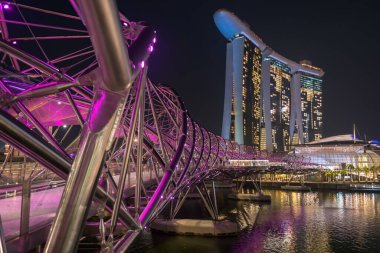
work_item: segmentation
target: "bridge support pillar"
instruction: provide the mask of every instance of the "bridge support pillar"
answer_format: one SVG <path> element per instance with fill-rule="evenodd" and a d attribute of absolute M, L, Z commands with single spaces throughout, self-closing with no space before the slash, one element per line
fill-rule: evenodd
<path fill-rule="evenodd" d="M 187 190 L 183 193 L 179 194 L 179 195 L 176 201 L 174 198 L 171 202 L 170 207 L 170 219 L 175 219 L 176 216 L 180 210 L 189 194 L 192 190 L 196 190 L 196 192 L 199 196 L 202 202 L 210 216 L 211 216 L 212 220 L 216 221 L 220 219 L 219 215 L 216 194 L 215 183 L 213 180 L 211 184 L 211 189 L 209 193 L 209 191 L 204 181 L 202 181 L 202 182 L 194 186 L 194 188 L 187 188 Z M 212 194 L 210 194 L 211 191 Z"/>
<path fill-rule="evenodd" d="M 78 4 L 90 36 L 99 65 L 99 75 L 94 83 L 95 91 L 93 102 L 82 131 L 80 142 L 60 204 L 47 240 L 44 252 L 48 253 L 65 252 L 75 252 L 77 248 L 101 171 L 105 152 L 109 150 L 118 125 L 121 120 L 127 95 L 131 86 L 132 78 L 129 58 L 122 35 L 119 17 L 115 1 L 89 1 L 79 0 Z"/>
<path fill-rule="evenodd" d="M 238 200 L 247 200 L 263 202 L 267 202 L 271 201 L 271 197 L 270 195 L 266 195 L 262 192 L 261 183 L 261 175 L 257 174 L 255 178 L 251 175 L 246 176 L 242 176 L 239 182 L 239 178 L 237 181 L 238 187 L 236 193 L 229 194 L 227 198 Z M 253 186 L 251 194 L 249 188 L 246 189 L 246 194 L 244 186 L 249 181 L 251 181 Z M 239 184 L 240 181 L 240 186 Z"/>
<path fill-rule="evenodd" d="M 27 234 L 29 231 L 30 208 L 31 190 L 31 177 L 26 175 L 26 158 L 24 155 L 24 162 L 22 172 L 22 190 L 21 209 L 20 230 L 20 236 Z"/>

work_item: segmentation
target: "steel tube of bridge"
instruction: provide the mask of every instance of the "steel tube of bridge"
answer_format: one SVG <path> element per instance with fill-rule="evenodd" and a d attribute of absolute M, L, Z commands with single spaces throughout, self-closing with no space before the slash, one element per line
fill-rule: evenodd
<path fill-rule="evenodd" d="M 54 74 L 70 82 L 75 80 L 67 75 L 63 74 L 55 67 L 46 63 L 24 51 L 21 50 L 14 47 L 9 43 L 1 39 L 0 41 L 0 45 L 1 51 L 8 54 L 17 59 L 27 64 L 28 65 L 33 67 L 48 75 L 52 75 Z"/>
<path fill-rule="evenodd" d="M 138 125 L 137 130 L 138 128 L 137 134 L 138 132 L 137 141 L 138 139 L 137 148 L 137 155 L 136 174 L 135 199 L 135 206 L 136 218 L 138 217 L 140 209 L 140 202 L 142 183 L 141 177 L 143 172 L 142 169 L 142 162 L 143 142 L 144 122 L 145 100 L 145 90 L 146 80 L 147 68 L 145 68 L 142 77 L 140 81 L 140 89 L 141 93 L 138 95 L 140 96 L 136 105 L 138 106 Z"/>
<path fill-rule="evenodd" d="M 179 161 L 183 151 L 186 142 L 187 134 L 187 115 L 186 111 L 182 111 L 182 131 L 177 149 L 170 163 L 163 176 L 161 181 L 156 190 L 154 194 L 148 203 L 148 204 L 140 216 L 140 221 L 143 227 L 149 222 L 152 217 L 155 210 L 160 200 L 162 195 L 165 191 L 169 185 L 171 181 L 171 177 Z"/>
<path fill-rule="evenodd" d="M 1 36 L 4 40 L 9 41 L 9 34 L 7 25 L 5 21 L 6 20 L 5 17 L 3 10 L 3 3 L 0 7 L 0 19 L 3 21 L 0 21 L 1 35 Z M 13 66 L 16 70 L 20 70 L 20 68 L 19 63 L 18 63 L 16 58 L 12 57 L 11 56 L 11 61 L 13 65 Z"/>
<path fill-rule="evenodd" d="M 186 163 L 183 170 L 176 183 L 178 185 L 180 185 L 181 184 L 183 179 L 187 173 L 193 156 L 195 147 L 196 138 L 196 134 L 195 125 L 193 121 L 191 119 L 189 115 L 190 122 L 192 127 L 192 140 L 191 149 L 189 154 L 189 158 Z"/>
<path fill-rule="evenodd" d="M 84 126 L 78 151 L 72 166 L 71 170 L 61 201 L 60 206 L 49 234 L 44 252 L 75 252 L 77 248 L 91 202 L 103 164 L 104 152 L 110 148 L 115 133 L 123 114 L 125 103 L 125 99 L 131 85 L 131 77 L 130 64 L 122 35 L 115 2 L 111 1 L 96 0 L 92 1 L 80 0 L 79 4 L 82 16 L 88 29 L 100 68 L 101 75 L 96 81 L 96 90 L 92 107 Z"/>
<path fill-rule="evenodd" d="M 156 113 L 154 107 L 153 100 L 151 94 L 151 90 L 150 86 L 154 85 L 149 81 L 146 86 L 147 87 L 146 89 L 148 96 L 150 106 L 154 122 L 154 126 L 155 126 L 159 142 L 161 148 L 163 153 L 164 157 L 165 164 L 168 164 L 169 160 L 168 156 L 167 151 L 163 143 L 163 139 L 159 130 L 159 127 L 157 118 Z"/>
<path fill-rule="evenodd" d="M 2 224 L 1 215 L 0 216 L 0 253 L 7 253 L 6 245 L 5 243 L 5 239 L 4 232 Z"/>
<path fill-rule="evenodd" d="M 39 136 L 4 111 L 0 109 L 0 139 L 1 139 L 15 147 L 44 166 L 55 173 L 66 181 L 69 173 L 72 161 L 64 157 L 48 143 Z M 114 204 L 115 200 L 105 192 L 102 188 L 98 186 L 95 193 L 97 198 L 102 199 L 107 199 L 107 209 L 111 212 L 111 208 Z M 133 229 L 139 228 L 139 226 L 127 212 L 122 208 L 119 213 L 119 214 L 122 221 Z"/>
<path fill-rule="evenodd" d="M 22 192 L 21 207 L 20 228 L 20 236 L 27 235 L 25 234 L 29 233 L 30 213 L 31 192 L 31 180 L 30 175 L 26 175 L 26 167 L 25 169 L 26 163 L 26 158 L 24 155 L 24 161 L 22 171 L 23 182 L 22 183 Z"/>
<path fill-rule="evenodd" d="M 126 137 L 126 142 L 124 156 L 123 166 L 120 175 L 117 192 L 116 199 L 111 218 L 110 232 L 111 236 L 116 226 L 117 218 L 122 200 L 123 192 L 128 170 L 129 160 L 130 155 L 136 126 L 138 109 L 142 98 L 142 94 L 144 91 L 146 80 L 147 69 L 146 68 L 142 74 L 141 72 L 141 77 L 138 84 L 139 85 L 137 93 L 137 99 L 135 103 L 131 117 L 129 129 L 128 133 Z M 139 181 L 136 174 L 136 184 L 138 180 Z"/>
<path fill-rule="evenodd" d="M 63 73 L 55 67 L 33 56 L 26 52 L 14 47 L 10 44 L 2 39 L 0 39 L 0 50 L 6 53 L 20 61 L 34 68 L 35 68 L 49 76 L 53 75 L 58 78 L 73 83 L 74 79 L 68 75 Z M 91 98 L 93 96 L 86 89 L 79 87 L 75 87 L 75 91 L 87 98 Z"/>

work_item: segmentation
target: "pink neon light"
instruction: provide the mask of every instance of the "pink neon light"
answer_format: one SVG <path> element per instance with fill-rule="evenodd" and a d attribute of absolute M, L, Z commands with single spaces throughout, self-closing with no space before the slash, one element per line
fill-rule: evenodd
<path fill-rule="evenodd" d="M 126 28 L 128 25 L 128 23 L 124 22 L 123 23 L 123 24 Z"/>
<path fill-rule="evenodd" d="M 143 60 L 140 64 L 140 67 L 143 68 L 144 68 L 145 64 L 145 62 Z"/>
<path fill-rule="evenodd" d="M 15 45 L 17 44 L 17 41 L 12 41 L 12 44 Z"/>
<path fill-rule="evenodd" d="M 156 37 L 153 38 L 153 43 L 156 43 L 157 39 L 156 41 Z"/>
<path fill-rule="evenodd" d="M 3 7 L 5 9 L 9 9 L 10 8 L 9 4 L 4 4 Z"/>
<path fill-rule="evenodd" d="M 154 49 L 152 45 L 150 45 L 148 50 L 150 51 L 148 52 L 153 52 L 153 48 Z"/>

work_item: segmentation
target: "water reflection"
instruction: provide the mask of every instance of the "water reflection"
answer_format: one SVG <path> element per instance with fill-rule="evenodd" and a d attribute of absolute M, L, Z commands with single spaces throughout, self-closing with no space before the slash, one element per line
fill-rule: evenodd
<path fill-rule="evenodd" d="M 268 190 L 263 192 L 272 196 L 272 203 L 268 205 L 261 205 L 249 202 L 227 200 L 219 195 L 219 201 L 222 212 L 231 219 L 235 219 L 242 227 L 247 226 L 242 233 L 235 237 L 215 238 L 176 236 L 171 236 L 147 232 L 140 236 L 131 251 L 136 252 L 194 252 L 199 253 L 208 252 L 234 252 L 239 253 L 252 252 L 377 252 L 380 245 L 380 217 L 378 213 L 380 205 L 380 194 L 370 193 L 328 192 L 289 192 L 277 190 Z M 202 206 L 196 207 L 196 202 L 190 202 L 192 212 Z"/>
<path fill-rule="evenodd" d="M 380 238 L 378 235 L 380 231 L 380 217 L 376 214 L 379 203 L 379 195 L 372 193 L 315 192 L 311 193 L 276 191 L 266 191 L 265 194 L 272 194 L 272 205 L 262 207 L 255 223 L 250 232 L 242 234 L 238 239 L 234 252 L 352 252 L 363 251 L 372 252 L 377 249 L 378 243 L 374 241 Z"/>

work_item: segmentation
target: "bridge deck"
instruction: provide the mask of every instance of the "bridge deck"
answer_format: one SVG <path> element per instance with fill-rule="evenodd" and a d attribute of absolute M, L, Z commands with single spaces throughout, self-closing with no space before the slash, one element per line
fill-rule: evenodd
<path fill-rule="evenodd" d="M 60 185 L 59 187 L 46 189 L 34 192 L 31 193 L 30 208 L 30 215 L 29 230 L 32 231 L 43 226 L 50 225 L 53 220 L 60 202 L 64 187 Z M 12 197 L 5 197 L 0 199 L 0 213 L 6 241 L 8 241 L 20 235 L 21 204 L 22 196 L 18 193 L 21 189 L 21 185 L 19 186 L 14 186 L 7 189 L 1 189 L 0 193 L 6 196 L 9 191 L 12 195 Z M 125 189 L 126 192 L 136 186 L 135 171 L 131 175 L 131 186 Z M 143 181 L 149 181 L 151 176 L 149 172 L 143 172 Z M 120 176 L 114 176 L 116 183 L 118 182 Z M 42 184 L 35 184 L 38 186 Z"/>

